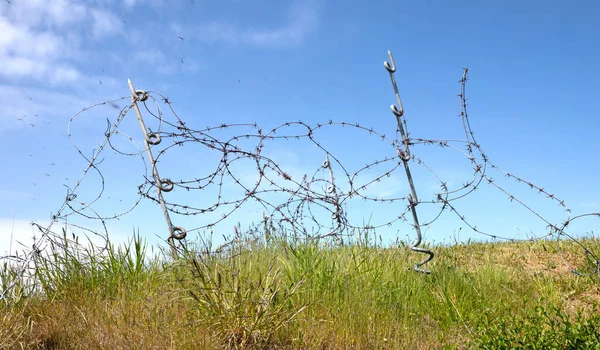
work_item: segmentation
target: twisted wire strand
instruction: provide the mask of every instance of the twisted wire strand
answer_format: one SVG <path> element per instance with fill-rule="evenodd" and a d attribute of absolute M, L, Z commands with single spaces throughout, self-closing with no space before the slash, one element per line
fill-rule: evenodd
<path fill-rule="evenodd" d="M 175 226 L 167 219 L 170 232 L 168 241 L 177 252 L 186 249 L 185 234 L 212 229 L 218 224 L 234 218 L 234 213 L 249 205 L 258 205 L 264 213 L 259 225 L 265 232 L 273 230 L 310 240 L 333 239 L 343 245 L 353 233 L 390 227 L 411 221 L 418 237 L 409 248 L 427 257 L 414 265 L 414 271 L 430 273 L 421 267 L 434 257 L 434 251 L 420 247 L 423 239 L 422 228 L 429 227 L 447 214 L 455 217 L 475 233 L 496 240 L 517 241 L 517 239 L 481 229 L 461 212 L 455 203 L 467 201 L 475 191 L 485 186 L 505 196 L 507 201 L 533 214 L 536 220 L 545 224 L 549 232 L 534 239 L 555 238 L 559 240 L 566 238 L 582 248 L 586 258 L 594 262 L 588 271 L 581 271 L 570 264 L 563 251 L 558 250 L 562 260 L 572 272 L 581 275 L 600 274 L 600 258 L 567 228 L 576 220 L 600 217 L 600 213 L 587 213 L 571 216 L 571 211 L 564 201 L 549 191 L 492 163 L 475 137 L 468 114 L 466 92 L 468 69 L 464 68 L 460 82 L 460 114 L 465 139 L 430 139 L 410 136 L 395 76 L 396 66 L 392 56 L 388 51 L 389 62 L 383 62 L 392 83 L 397 105 L 390 106 L 397 123 L 394 137 L 355 122 L 329 120 L 321 123 L 311 124 L 301 120 L 285 122 L 265 130 L 256 123 L 224 123 L 197 129 L 178 115 L 169 99 L 158 92 L 135 90 L 129 96 L 99 103 L 81 110 L 69 120 L 68 136 L 77 152 L 87 163 L 81 176 L 72 187 L 67 187 L 66 195 L 46 227 L 37 224 L 33 226 L 40 234 L 29 251 L 0 257 L 0 261 L 14 263 L 16 279 L 3 282 L 0 297 L 6 301 L 21 279 L 30 279 L 34 285 L 36 264 L 44 255 L 45 248 L 62 249 L 65 241 L 77 245 L 77 238 L 65 240 L 65 231 L 57 232 L 52 228 L 59 222 L 102 238 L 108 244 L 107 222 L 118 220 L 129 214 L 143 202 L 162 204 L 165 216 L 176 215 L 200 218 L 198 225 L 186 228 Z M 143 182 L 139 184 L 131 205 L 120 211 L 108 214 L 95 209 L 100 198 L 113 198 L 116 194 L 106 193 L 102 159 L 108 147 L 116 156 L 140 158 L 144 168 Z M 103 139 L 90 156 L 72 138 L 71 125 L 78 117 L 98 106 L 112 106 L 125 99 L 131 100 L 112 121 L 108 120 Z M 327 144 L 329 140 L 318 133 L 328 131 L 361 133 L 363 139 L 378 140 L 389 152 L 360 166 L 348 163 Z M 473 170 L 467 181 L 452 189 L 426 160 L 412 153 L 411 148 L 433 147 L 449 150 L 465 158 Z M 192 178 L 166 179 L 158 176 L 157 163 L 167 159 L 181 148 L 185 149 L 196 145 L 215 157 L 216 163 L 211 166 L 204 164 Z M 269 148 L 289 142 L 302 142 L 316 149 L 319 160 L 315 160 L 313 174 L 293 174 L 281 163 L 267 155 Z M 555 203 L 566 212 L 568 218 L 558 223 L 537 211 L 526 201 L 504 187 L 490 175 L 495 171 L 526 189 Z M 395 212 L 377 223 L 355 224 L 347 206 L 357 202 L 394 206 Z M 369 192 L 378 184 L 398 175 L 402 167 L 411 192 L 405 196 L 390 195 L 380 196 Z M 156 127 L 152 129 L 143 123 L 143 146 L 138 145 L 132 135 L 120 127 L 127 114 L 137 114 L 136 107 L 141 107 L 138 112 Z M 432 175 L 439 184 L 439 191 L 430 198 L 417 197 L 415 182 L 420 180 L 411 173 L 410 165 Z M 88 202 L 78 201 L 82 183 L 92 172 L 99 177 L 99 190 Z M 171 193 L 198 193 L 208 204 L 179 202 Z M 74 216 L 100 223 L 101 231 L 69 222 Z M 429 220 L 418 218 L 416 207 L 436 208 Z M 113 141 L 118 136 L 134 146 L 135 151 L 126 151 Z M 226 190 L 227 186 L 239 191 L 239 196 L 233 196 Z M 235 237 L 225 236 L 226 244 L 238 242 Z M 212 190 L 216 197 L 203 195 Z M 254 228 L 252 234 L 257 236 L 259 228 Z M 143 156 L 152 153 L 150 160 Z"/>

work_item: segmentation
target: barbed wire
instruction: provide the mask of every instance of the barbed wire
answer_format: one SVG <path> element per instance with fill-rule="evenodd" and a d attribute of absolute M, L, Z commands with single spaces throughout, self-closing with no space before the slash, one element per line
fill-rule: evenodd
<path fill-rule="evenodd" d="M 287 121 L 268 129 L 263 129 L 256 123 L 223 123 L 198 129 L 191 126 L 177 114 L 170 100 L 159 92 L 135 90 L 130 82 L 130 96 L 100 103 L 82 110 L 70 119 L 68 136 L 72 141 L 71 126 L 75 118 L 95 107 L 106 105 L 115 106 L 116 102 L 131 98 L 131 103 L 122 109 L 112 123 L 108 121 L 103 140 L 89 157 L 73 140 L 73 146 L 87 163 L 82 175 L 72 188 L 67 187 L 67 194 L 47 227 L 35 224 L 41 235 L 25 256 L 9 255 L 0 259 L 16 262 L 19 277 L 34 276 L 31 271 L 49 243 L 59 248 L 64 235 L 52 231 L 53 226 L 60 222 L 70 226 L 67 219 L 73 215 L 100 222 L 103 232 L 78 227 L 103 238 L 108 245 L 107 221 L 118 219 L 130 213 L 144 200 L 161 205 L 170 234 L 168 240 L 174 255 L 186 245 L 186 236 L 193 232 L 200 232 L 232 218 L 234 213 L 249 203 L 259 206 L 264 213 L 260 224 L 265 231 L 291 232 L 311 240 L 331 238 L 343 245 L 346 237 L 362 230 L 374 230 L 411 220 L 418 237 L 409 248 L 428 256 L 413 267 L 415 271 L 430 273 L 421 267 L 435 257 L 432 250 L 419 247 L 423 238 L 422 229 L 430 226 L 447 212 L 454 215 L 475 233 L 497 240 L 518 240 L 480 229 L 464 215 L 455 203 L 468 197 L 482 186 L 489 186 L 506 196 L 507 200 L 521 207 L 546 225 L 547 233 L 530 239 L 567 238 L 578 244 L 595 264 L 594 268 L 586 272 L 578 270 L 570 264 L 560 250 L 561 258 L 571 271 L 580 275 L 600 274 L 600 258 L 566 229 L 573 221 L 588 217 L 600 217 L 600 213 L 589 213 L 573 216 L 565 201 L 544 189 L 491 163 L 472 130 L 467 109 L 466 89 L 468 69 L 464 68 L 460 82 L 460 113 L 465 139 L 436 139 L 414 138 L 410 135 L 395 77 L 396 66 L 392 56 L 388 51 L 390 62 L 383 62 L 392 82 L 397 105 L 390 106 L 397 122 L 394 138 L 358 123 L 331 120 L 313 124 L 301 120 Z M 123 157 L 139 157 L 144 167 L 144 181 L 139 185 L 131 206 L 117 213 L 102 215 L 93 207 L 105 194 L 105 181 L 101 169 L 100 154 L 108 148 Z M 319 132 L 339 128 L 360 133 L 366 138 L 375 138 L 388 149 L 388 153 L 353 170 L 318 136 Z M 413 153 L 410 148 L 434 146 L 450 150 L 464 157 L 473 168 L 468 181 L 452 189 L 426 161 Z M 267 152 L 272 145 L 294 140 L 315 148 L 322 158 L 314 162 L 316 168 L 312 174 L 291 174 Z M 179 148 L 187 149 L 191 145 L 203 147 L 199 157 L 212 153 L 217 161 L 212 167 L 206 162 L 199 162 L 199 168 L 193 177 L 174 179 L 160 177 L 158 171 L 161 162 L 168 159 Z M 565 211 L 567 218 L 561 222 L 551 221 L 488 175 L 491 169 L 553 202 Z M 381 222 L 374 224 L 356 223 L 348 214 L 347 207 L 351 200 L 394 205 L 397 211 Z M 411 192 L 405 196 L 379 196 L 368 193 L 373 186 L 395 175 L 403 167 Z M 424 199 L 417 196 L 413 176 L 409 168 L 410 163 L 427 171 L 439 182 L 440 190 L 431 198 Z M 92 200 L 85 202 L 77 200 L 77 192 L 83 180 L 92 170 L 100 177 L 100 190 Z M 140 146 L 119 126 L 133 108 L 144 137 L 144 145 Z M 181 217 L 199 217 L 203 223 L 185 229 L 171 222 L 171 214 Z M 416 209 L 419 205 L 431 205 L 438 208 L 430 220 L 420 222 Z M 171 193 L 196 193 L 208 204 L 181 202 Z M 135 152 L 122 149 L 112 140 L 120 135 L 135 147 Z M 147 118 L 159 125 L 155 131 L 146 126 L 142 110 Z M 14 284 L 3 285 L 2 298 L 6 299 Z M 384 166 L 385 170 L 370 175 L 374 170 Z M 237 196 L 232 194 L 232 186 L 240 192 Z M 211 191 L 215 194 L 211 199 L 207 193 Z M 243 163 L 241 170 L 235 168 Z M 167 113 L 161 108 L 161 101 Z"/>

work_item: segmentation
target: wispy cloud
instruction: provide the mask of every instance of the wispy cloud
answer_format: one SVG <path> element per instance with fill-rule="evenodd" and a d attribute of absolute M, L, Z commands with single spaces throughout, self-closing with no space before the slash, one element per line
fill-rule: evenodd
<path fill-rule="evenodd" d="M 84 2 L 69 0 L 58 0 L 49 2 L 37 0 L 32 0 L 21 2 L 14 2 L 4 7 L 0 19 L 0 60 L 4 65 L 0 70 L 0 76 L 11 80 L 27 78 L 57 84 L 72 83 L 84 76 L 78 68 L 78 63 L 90 54 L 82 47 L 82 43 L 89 40 L 98 40 L 119 34 L 124 34 L 123 22 L 113 14 L 105 9 L 91 6 Z"/>
<path fill-rule="evenodd" d="M 31 127 L 33 115 L 39 115 L 40 119 L 35 119 L 36 127 L 41 119 L 61 112 L 68 114 L 75 111 L 69 109 L 67 113 L 65 107 L 80 106 L 85 95 L 98 97 L 98 86 L 103 87 L 102 92 L 110 95 L 114 80 L 105 73 L 95 74 L 89 71 L 88 64 L 98 62 L 101 55 L 88 44 L 118 35 L 127 42 L 122 21 L 106 8 L 94 7 L 103 5 L 73 0 L 59 0 L 48 2 L 36 0 L 1 4 L 0 17 L 0 102 L 3 106 L 3 111 L 0 115 L 0 126 L 3 131 Z M 108 57 L 119 56 L 108 53 Z M 68 88 L 77 88 L 69 92 Z"/>
<path fill-rule="evenodd" d="M 105 36 L 117 34 L 122 32 L 123 28 L 123 22 L 118 18 L 112 14 L 104 10 L 98 9 L 92 9 L 88 12 L 90 12 L 91 18 L 93 19 L 92 24 L 92 31 L 95 38 L 101 38 Z"/>
<path fill-rule="evenodd" d="M 195 60 L 181 57 L 177 61 L 170 58 L 161 50 L 155 48 L 151 48 L 134 52 L 131 56 L 132 61 L 137 65 L 140 65 L 146 67 L 152 67 L 154 71 L 160 74 L 172 74 L 182 70 L 191 72 L 195 72 L 204 67 Z"/>
<path fill-rule="evenodd" d="M 68 0 L 55 0 L 51 1 L 37 0 L 30 0 L 26 1 L 14 1 L 10 6 L 6 6 L 5 16 L 19 27 L 52 27 L 61 28 L 85 21 L 87 12 L 86 6 L 76 1 Z"/>
<path fill-rule="evenodd" d="M 66 45 L 64 39 L 48 31 L 42 30 L 37 30 L 27 27 L 19 26 L 5 17 L 0 17 L 0 30 L 3 34 L 0 37 L 0 54 L 15 56 L 22 56 L 34 58 L 42 58 L 53 59 L 65 53 Z"/>
<path fill-rule="evenodd" d="M 135 6 L 135 5 L 137 1 L 135 0 L 124 0 L 124 2 L 127 7 L 131 7 Z"/>
<path fill-rule="evenodd" d="M 48 248 L 48 241 L 40 241 L 42 234 L 38 228 L 32 225 L 33 221 L 28 221 L 17 218 L 0 217 L 0 256 L 25 252 L 29 252 L 33 246 L 35 241 L 42 248 Z M 79 237 L 79 242 L 86 245 L 88 237 L 95 245 L 100 245 L 104 243 L 104 239 L 100 236 L 75 228 L 67 229 L 69 236 L 72 233 Z M 131 232 L 118 227 L 110 228 L 109 238 L 112 244 L 119 245 L 128 242 Z M 91 230 L 100 234 L 104 232 L 103 227 L 99 224 L 86 225 Z M 51 231 L 56 232 L 61 232 L 63 225 L 56 223 L 52 226 Z M 37 220 L 34 222 L 45 228 L 51 222 L 48 220 Z"/>
<path fill-rule="evenodd" d="M 3 107 L 3 111 L 0 115 L 0 131 L 6 131 L 23 128 L 31 128 L 30 123 L 35 123 L 39 128 L 40 124 L 45 124 L 58 117 L 60 121 L 64 121 L 76 111 L 90 105 L 94 102 L 93 93 L 90 93 L 90 99 L 79 97 L 72 94 L 63 92 L 49 91 L 45 89 L 29 88 L 0 84 L 0 103 Z M 57 72 L 53 74 L 70 74 L 67 72 L 61 73 Z M 67 105 L 70 109 L 65 109 Z"/>
<path fill-rule="evenodd" d="M 584 201 L 580 203 L 580 207 L 593 210 L 597 210 L 600 209 L 600 202 L 596 201 Z"/>
<path fill-rule="evenodd" d="M 298 2 L 289 9 L 286 23 L 275 28 L 265 28 L 261 26 L 252 25 L 244 28 L 228 22 L 220 21 L 214 21 L 206 23 L 200 25 L 191 32 L 196 33 L 196 38 L 202 42 L 211 43 L 243 44 L 262 47 L 286 47 L 299 45 L 305 41 L 308 36 L 316 30 L 318 23 L 318 12 L 314 2 Z M 174 32 L 181 32 L 181 27 L 173 26 Z"/>
<path fill-rule="evenodd" d="M 0 39 L 0 59 L 3 63 L 0 76 L 11 80 L 27 78 L 57 84 L 73 82 L 81 76 L 80 71 L 69 61 L 77 56 L 79 40 L 71 35 L 66 29 L 84 20 L 88 10 L 82 5 L 61 0 L 54 2 L 47 3 L 39 1 L 16 2 L 9 7 L 5 15 L 0 16 L 0 31 L 2 35 Z"/>
<path fill-rule="evenodd" d="M 266 29 L 251 28 L 243 33 L 243 37 L 248 43 L 259 46 L 291 46 L 301 44 L 309 34 L 313 32 L 317 26 L 317 10 L 309 1 L 308 4 L 304 3 L 299 3 L 292 7 L 290 11 L 290 22 L 282 27 L 270 30 Z"/>
<path fill-rule="evenodd" d="M 14 254 L 23 250 L 24 249 L 30 249 L 33 243 L 34 230 L 33 229 L 30 222 L 22 220 L 10 218 L 0 218 L 0 255 L 10 254 Z"/>

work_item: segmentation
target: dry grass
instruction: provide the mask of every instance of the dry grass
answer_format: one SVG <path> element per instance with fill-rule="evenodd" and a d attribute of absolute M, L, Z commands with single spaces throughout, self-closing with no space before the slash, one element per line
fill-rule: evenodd
<path fill-rule="evenodd" d="M 375 248 L 359 243 L 345 247 L 327 247 L 304 243 L 264 242 L 250 251 L 241 246 L 226 255 L 209 258 L 190 251 L 177 263 L 147 257 L 141 240 L 137 236 L 127 249 L 115 249 L 107 256 L 93 255 L 93 250 L 58 254 L 48 257 L 47 269 L 59 269 L 60 273 L 48 271 L 39 275 L 44 292 L 16 300 L 9 306 L 0 306 L 0 340 L 2 349 L 307 349 L 406 349 L 473 348 L 475 340 L 487 332 L 490 325 L 482 321 L 482 315 L 491 319 L 530 315 L 536 307 L 558 306 L 570 314 L 593 312 L 593 306 L 600 299 L 597 277 L 579 277 L 570 273 L 557 253 L 558 242 L 538 242 L 458 245 L 436 248 L 437 258 L 432 265 L 433 274 L 429 276 L 413 272 L 408 269 L 417 258 L 407 247 Z M 561 243 L 563 250 L 580 269 L 590 266 L 575 245 Z M 587 240 L 586 245 L 595 251 L 600 245 L 597 240 Z M 86 260 L 88 264 L 75 264 L 71 259 Z"/>

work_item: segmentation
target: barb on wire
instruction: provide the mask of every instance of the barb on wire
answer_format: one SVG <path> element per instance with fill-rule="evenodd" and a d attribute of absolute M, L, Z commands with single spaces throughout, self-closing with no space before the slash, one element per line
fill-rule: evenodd
<path fill-rule="evenodd" d="M 105 222 L 107 218 L 104 218 L 90 208 L 102 195 L 104 190 L 104 180 L 100 171 L 97 166 L 101 161 L 98 157 L 109 142 L 109 135 L 106 135 L 91 158 L 87 157 L 77 146 L 73 144 L 78 153 L 87 161 L 87 165 L 83 171 L 83 173 L 72 189 L 70 189 L 56 213 L 52 215 L 49 224 L 45 227 L 36 223 L 31 224 L 41 236 L 33 236 L 34 242 L 30 249 L 17 259 L 13 259 L 10 255 L 6 257 L 0 257 L 1 260 L 10 260 L 15 262 L 13 280 L 9 282 L 3 282 L 0 294 L 0 299 L 7 303 L 11 292 L 17 285 L 29 285 L 31 294 L 36 291 L 35 278 L 39 261 L 44 258 L 43 254 L 49 247 L 51 255 L 58 249 L 64 249 L 60 234 L 53 231 L 53 226 L 60 221 L 65 221 L 74 212 L 82 213 L 86 209 L 92 211 L 92 215 L 85 215 L 87 219 L 99 220 L 104 230 L 104 235 L 94 231 L 95 235 L 101 237 L 106 243 L 104 247 L 100 247 L 100 251 L 105 250 L 108 243 Z M 89 203 L 78 202 L 80 209 L 73 208 L 77 197 L 75 193 L 91 170 L 95 171 L 101 178 L 101 188 L 98 196 Z M 102 102 L 83 109 L 72 117 L 69 122 L 68 135 L 71 139 L 70 125 L 74 118 L 86 111 L 98 106 L 111 105 L 125 98 L 120 98 L 113 100 Z M 109 134 L 116 131 L 126 113 L 122 112 L 113 124 Z M 66 210 L 71 209 L 71 214 Z"/>
<path fill-rule="evenodd" d="M 237 218 L 233 215 L 250 206 L 261 212 L 265 241 L 269 241 L 272 232 L 278 231 L 287 239 L 287 233 L 309 240 L 333 239 L 344 245 L 355 232 L 388 228 L 401 223 L 407 223 L 416 229 L 417 239 L 409 248 L 427 257 L 413 266 L 413 270 L 426 273 L 431 271 L 421 268 L 435 257 L 433 251 L 420 247 L 423 240 L 422 232 L 448 213 L 474 232 L 492 239 L 517 240 L 479 227 L 459 209 L 458 201 L 467 201 L 474 192 L 485 186 L 506 197 L 508 202 L 521 208 L 547 227 L 547 233 L 536 238 L 568 239 L 579 245 L 592 266 L 586 271 L 578 270 L 561 251 L 561 257 L 570 270 L 580 275 L 600 274 L 600 258 L 569 230 L 575 220 L 600 217 L 600 213 L 587 213 L 571 216 L 571 209 L 557 195 L 493 164 L 475 137 L 467 111 L 466 88 L 468 69 L 464 67 L 460 84 L 460 115 L 465 139 L 431 139 L 410 136 L 395 76 L 396 66 L 392 54 L 388 51 L 389 61 L 383 63 L 389 74 L 396 100 L 390 107 L 397 121 L 395 137 L 390 137 L 370 127 L 354 122 L 328 120 L 313 125 L 301 120 L 281 122 L 267 128 L 256 123 L 225 123 L 204 127 L 193 126 L 191 119 L 181 119 L 169 99 L 158 92 L 137 90 L 129 80 L 130 95 L 119 99 L 103 102 L 81 110 L 70 119 L 68 133 L 75 149 L 86 163 L 82 176 L 69 189 L 47 226 L 35 224 L 36 234 L 33 246 L 24 254 L 11 254 L 0 258 L 15 263 L 17 279 L 28 279 L 35 285 L 35 267 L 48 249 L 61 249 L 63 234 L 53 231 L 53 226 L 58 223 L 101 237 L 108 246 L 107 222 L 120 219 L 130 214 L 143 202 L 157 203 L 161 206 L 170 233 L 168 241 L 175 256 L 177 243 L 184 248 L 186 235 L 214 229 L 218 224 Z M 143 182 L 139 184 L 131 205 L 120 211 L 108 214 L 99 209 L 99 199 L 116 200 L 105 190 L 107 171 L 104 159 L 112 157 L 138 157 L 144 166 Z M 103 139 L 90 155 L 73 140 L 71 127 L 76 118 L 95 107 L 104 106 L 115 107 L 117 101 L 128 99 L 132 102 L 120 110 L 115 119 L 102 126 Z M 418 151 L 420 156 L 413 154 L 411 148 L 430 146 L 446 149 L 465 158 L 472 169 L 466 182 L 452 187 Z M 491 176 L 491 171 L 514 181 L 518 185 L 555 203 L 566 212 L 566 219 L 557 221 L 537 211 L 523 198 L 510 191 Z M 353 154 L 351 161 L 344 161 L 342 138 L 331 141 L 327 133 L 359 134 L 351 142 L 377 141 L 377 155 L 359 166 Z M 304 171 L 272 156 L 286 143 L 301 143 L 302 160 L 314 170 Z M 162 171 L 171 172 L 175 169 L 167 165 L 182 148 L 195 166 L 178 179 L 160 177 L 157 169 L 160 161 Z M 431 174 L 441 189 L 430 197 L 417 195 L 415 169 Z M 378 219 L 366 225 L 358 215 L 350 215 L 352 204 L 358 202 L 377 206 Z M 133 108 L 142 133 L 144 146 L 138 146 L 134 138 L 125 132 L 123 121 Z M 401 197 L 393 190 L 380 191 L 377 186 L 401 177 L 407 179 L 411 193 Z M 99 178 L 98 191 L 88 200 L 83 199 L 82 182 L 93 174 Z M 92 229 L 68 220 L 78 216 L 89 222 L 99 223 L 100 229 Z M 3 283 L 0 298 L 6 301 L 17 282 Z M 222 248 L 242 243 L 238 234 L 234 238 L 226 236 Z M 171 217 L 188 220 L 187 230 L 172 224 Z M 135 147 L 134 151 L 122 148 L 116 137 L 123 138 Z M 392 208 L 392 214 L 380 209 L 384 204 Z M 119 182 L 132 174 L 119 173 Z M 200 147 L 200 152 L 191 152 L 192 147 Z M 407 202 L 401 211 L 398 204 Z M 107 148 L 113 151 L 113 155 L 107 155 Z M 160 101 L 166 106 L 163 112 Z"/>
<path fill-rule="evenodd" d="M 347 223 L 344 221 L 345 217 L 341 206 L 339 202 L 339 197 L 336 188 L 334 176 L 333 169 L 329 160 L 329 156 L 330 155 L 326 154 L 326 158 L 323 164 L 323 168 L 328 169 L 329 173 L 330 182 L 327 186 L 326 191 L 327 195 L 331 196 L 334 208 L 334 212 L 331 216 L 334 221 L 335 219 L 336 225 L 334 235 L 338 237 L 340 242 L 343 247 L 344 244 L 343 231 Z"/>

